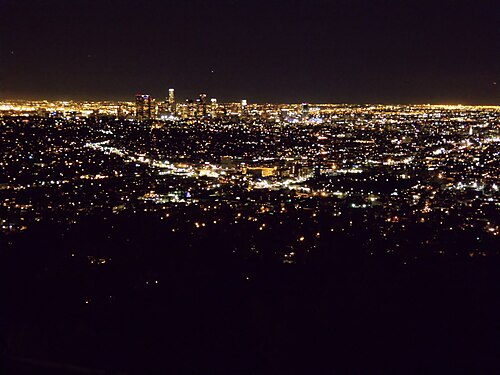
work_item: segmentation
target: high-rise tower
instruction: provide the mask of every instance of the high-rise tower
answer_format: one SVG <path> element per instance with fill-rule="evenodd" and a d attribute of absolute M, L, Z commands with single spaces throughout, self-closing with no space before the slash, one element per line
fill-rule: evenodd
<path fill-rule="evenodd" d="M 242 99 L 244 100 L 241 100 L 241 115 L 245 115 L 247 114 L 248 104 L 247 100 L 246 99 Z"/>
<path fill-rule="evenodd" d="M 152 111 L 151 104 L 151 95 L 137 94 L 136 97 L 136 120 L 138 121 L 142 121 L 151 119 Z"/>
<path fill-rule="evenodd" d="M 309 104 L 307 103 L 303 103 L 302 106 L 302 119 L 303 121 L 307 121 L 309 118 Z"/>
<path fill-rule="evenodd" d="M 211 98 L 210 113 L 213 118 L 217 116 L 217 112 L 218 108 L 217 99 L 215 98 Z"/>
<path fill-rule="evenodd" d="M 172 88 L 170 88 L 167 100 L 167 104 L 168 110 L 172 115 L 176 113 L 176 106 L 174 89 Z"/>
<path fill-rule="evenodd" d="M 207 94 L 203 93 L 202 92 L 199 96 L 199 99 L 198 97 L 197 102 L 199 106 L 198 116 L 206 116 L 207 112 L 206 103 L 207 98 Z"/>

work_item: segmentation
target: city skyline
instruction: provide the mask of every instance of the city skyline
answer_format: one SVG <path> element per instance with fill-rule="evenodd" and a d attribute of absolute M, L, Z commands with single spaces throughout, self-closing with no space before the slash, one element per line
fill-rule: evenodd
<path fill-rule="evenodd" d="M 355 102 L 342 102 L 338 101 L 324 102 L 311 101 L 306 99 L 288 102 L 272 101 L 250 101 L 249 99 L 233 98 L 230 100 L 220 101 L 218 97 L 214 96 L 209 99 L 216 99 L 218 104 L 228 104 L 241 103 L 241 100 L 248 100 L 250 105 L 263 105 L 267 104 L 274 105 L 298 105 L 303 103 L 307 103 L 313 105 L 400 105 L 411 105 L 446 106 L 481 107 L 499 107 L 500 103 L 494 103 L 478 102 L 474 103 L 466 102 L 442 101 L 432 102 L 428 101 L 402 102 L 395 101 L 391 102 L 379 101 Z M 126 103 L 134 103 L 136 94 L 132 93 L 130 96 L 118 99 L 104 98 L 99 99 L 62 97 L 51 98 L 45 97 L 9 97 L 1 98 L 0 102 L 40 102 L 57 103 L 55 102 L 81 103 L 85 102 L 92 103 L 117 103 L 121 102 Z M 180 98 L 177 104 L 197 98 L 193 91 L 193 95 Z M 159 101 L 165 101 L 165 97 L 148 94 L 139 94 L 150 96 L 152 100 Z"/>

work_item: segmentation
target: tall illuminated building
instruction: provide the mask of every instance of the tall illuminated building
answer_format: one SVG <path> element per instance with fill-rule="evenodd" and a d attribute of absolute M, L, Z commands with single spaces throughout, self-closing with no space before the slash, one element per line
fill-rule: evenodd
<path fill-rule="evenodd" d="M 244 115 L 247 113 L 247 108 L 248 104 L 246 99 L 242 99 L 244 100 L 241 100 L 241 114 Z"/>
<path fill-rule="evenodd" d="M 206 116 L 207 112 L 206 103 L 207 94 L 203 93 L 202 93 L 199 95 L 199 99 L 198 97 L 197 102 L 199 106 L 199 115 L 204 116 Z"/>
<path fill-rule="evenodd" d="M 303 103 L 302 106 L 302 119 L 303 121 L 307 121 L 309 118 L 309 104 L 307 103 Z"/>
<path fill-rule="evenodd" d="M 167 100 L 167 104 L 168 110 L 170 113 L 171 114 L 175 114 L 176 110 L 176 106 L 174 89 L 170 87 Z"/>
<path fill-rule="evenodd" d="M 206 104 L 206 102 L 207 94 L 205 93 L 201 93 L 199 96 L 199 102 L 202 104 Z"/>
<path fill-rule="evenodd" d="M 149 95 L 140 94 L 136 95 L 136 120 L 138 121 L 142 121 L 151 119 L 152 113 L 152 103 L 151 96 Z"/>
<path fill-rule="evenodd" d="M 218 106 L 216 98 L 211 98 L 210 113 L 212 117 L 216 117 L 217 113 Z"/>

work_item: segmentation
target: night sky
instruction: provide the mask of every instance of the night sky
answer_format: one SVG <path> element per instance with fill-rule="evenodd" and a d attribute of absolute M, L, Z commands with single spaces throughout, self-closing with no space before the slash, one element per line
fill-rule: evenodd
<path fill-rule="evenodd" d="M 500 6 L 498 1 L 356 1 L 280 1 L 192 0 L 160 1 L 0 0 L 0 99 L 84 99 L 95 100 L 132 99 L 136 93 L 148 93 L 157 98 L 164 98 L 173 86 L 179 100 L 204 92 L 220 101 L 278 102 L 371 103 L 500 104 Z"/>

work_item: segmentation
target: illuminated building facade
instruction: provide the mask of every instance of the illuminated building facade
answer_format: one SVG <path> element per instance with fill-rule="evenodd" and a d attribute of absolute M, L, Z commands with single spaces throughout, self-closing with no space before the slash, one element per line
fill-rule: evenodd
<path fill-rule="evenodd" d="M 151 119 L 152 113 L 152 100 L 150 95 L 147 95 L 140 94 L 136 95 L 136 120 L 138 121 L 142 121 Z"/>
<path fill-rule="evenodd" d="M 170 88 L 167 100 L 167 108 L 170 113 L 172 115 L 176 113 L 176 105 L 174 89 L 172 88 Z"/>
<path fill-rule="evenodd" d="M 309 118 L 309 111 L 310 113 L 309 104 L 307 103 L 303 103 L 302 106 L 302 119 L 303 121 L 307 121 Z"/>
<path fill-rule="evenodd" d="M 206 102 L 207 94 L 203 93 L 202 92 L 199 96 L 199 97 L 197 100 L 198 106 L 199 104 L 198 116 L 202 116 L 205 117 L 207 113 L 207 107 Z"/>
<path fill-rule="evenodd" d="M 244 115 L 247 113 L 247 109 L 248 103 L 246 99 L 242 99 L 244 100 L 241 100 L 241 114 Z"/>
<path fill-rule="evenodd" d="M 217 115 L 217 111 L 218 107 L 217 100 L 216 98 L 211 98 L 210 114 L 212 117 L 216 117 Z"/>

